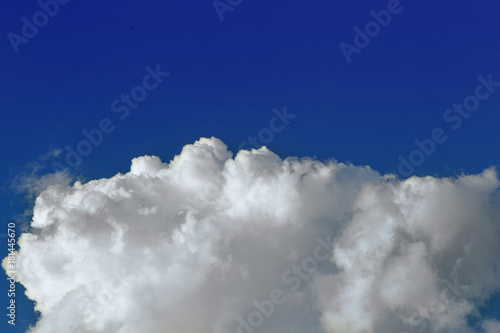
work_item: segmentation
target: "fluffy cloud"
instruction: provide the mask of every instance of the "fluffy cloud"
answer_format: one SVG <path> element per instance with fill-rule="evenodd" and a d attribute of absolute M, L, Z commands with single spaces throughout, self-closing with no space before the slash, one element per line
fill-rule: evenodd
<path fill-rule="evenodd" d="M 62 332 L 114 332 L 125 333 L 148 332 L 265 332 L 400 332 L 404 331 L 471 332 L 466 319 L 500 287 L 500 182 L 494 170 L 489 169 L 480 174 L 453 178 L 413 177 L 402 181 L 391 175 L 381 175 L 369 168 L 311 159 L 281 158 L 265 148 L 240 152 L 234 157 L 221 140 L 204 138 L 186 147 L 169 164 L 152 155 L 133 159 L 130 172 L 82 184 L 49 186 L 36 200 L 30 233 L 21 234 L 18 258 L 18 280 L 26 287 L 28 296 L 35 301 L 42 318 L 31 331 L 37 333 Z M 488 332 L 496 332 L 498 322 L 486 321 L 482 324 Z"/>

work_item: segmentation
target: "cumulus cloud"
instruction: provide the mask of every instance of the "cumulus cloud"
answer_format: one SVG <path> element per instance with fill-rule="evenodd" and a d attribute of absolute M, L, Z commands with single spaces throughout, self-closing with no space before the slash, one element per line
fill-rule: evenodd
<path fill-rule="evenodd" d="M 488 169 L 480 174 L 449 178 L 417 177 L 401 180 L 392 175 L 381 175 L 370 168 L 330 161 L 326 163 L 310 158 L 281 158 L 266 148 L 232 154 L 224 143 L 214 138 L 204 138 L 186 147 L 167 164 L 153 155 L 133 159 L 129 173 L 72 185 L 51 185 L 37 196 L 30 233 L 21 234 L 17 259 L 17 280 L 25 286 L 42 317 L 30 332 L 117 332 L 121 333 L 190 332 L 289 332 L 364 333 L 417 331 L 448 332 L 473 332 L 467 325 L 467 317 L 500 288 L 500 195 L 500 182 L 494 169 Z M 497 332 L 499 322 L 485 321 L 482 326 L 489 332 Z"/>

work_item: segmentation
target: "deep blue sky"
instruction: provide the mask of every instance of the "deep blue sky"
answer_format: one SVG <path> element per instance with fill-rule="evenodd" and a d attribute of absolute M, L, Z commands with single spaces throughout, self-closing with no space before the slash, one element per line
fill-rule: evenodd
<path fill-rule="evenodd" d="M 498 4 L 473 1 L 401 1 L 402 9 L 348 64 L 339 46 L 342 41 L 353 45 L 355 25 L 363 29 L 373 18 L 369 12 L 387 8 L 388 1 L 321 0 L 317 1 L 244 1 L 220 20 L 211 1 L 119 1 L 73 0 L 59 8 L 59 12 L 15 53 L 7 35 L 11 32 L 21 35 L 24 15 L 30 20 L 40 8 L 36 1 L 5 0 L 0 3 L 0 67 L 2 71 L 0 82 L 0 153 L 5 162 L 0 165 L 2 226 L 12 218 L 22 222 L 19 216 L 26 207 L 21 195 L 15 195 L 8 185 L 25 166 L 53 148 L 75 147 L 84 137 L 81 130 L 97 128 L 102 118 L 110 118 L 115 127 L 78 167 L 76 172 L 87 179 L 106 177 L 128 170 L 131 158 L 152 153 L 167 162 L 185 146 L 203 136 L 217 136 L 233 150 L 249 135 L 256 135 L 274 118 L 273 107 L 282 110 L 285 104 L 289 113 L 298 115 L 267 146 L 281 156 L 313 156 L 369 165 L 382 173 L 397 173 L 399 154 L 406 158 L 416 147 L 414 140 L 428 139 L 435 128 L 442 128 L 448 137 L 414 172 L 418 175 L 427 174 L 445 176 L 461 173 L 477 173 L 488 167 L 499 165 L 500 88 L 480 104 L 479 108 L 454 131 L 443 119 L 444 111 L 474 93 L 480 75 L 500 81 L 500 30 L 498 26 Z M 171 74 L 122 121 L 111 111 L 110 103 L 142 82 L 147 66 L 154 67 Z M 28 327 L 20 321 L 31 315 L 24 309 L 15 328 L 21 333 Z M 1 281 L 2 307 L 6 304 L 6 284 Z M 2 258 L 6 255 L 6 238 L 0 238 Z M 38 161 L 47 167 L 41 173 L 51 171 L 50 160 Z M 63 164 L 66 154 L 64 150 L 57 160 Z"/>

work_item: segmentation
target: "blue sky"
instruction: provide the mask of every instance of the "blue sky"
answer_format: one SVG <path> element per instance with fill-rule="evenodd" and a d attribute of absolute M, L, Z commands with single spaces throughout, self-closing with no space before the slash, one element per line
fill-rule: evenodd
<path fill-rule="evenodd" d="M 474 95 L 481 76 L 500 83 L 500 35 L 497 4 L 473 1 L 447 2 L 402 1 L 390 22 L 371 38 L 369 44 L 352 55 L 349 63 L 338 44 L 344 42 L 355 46 L 355 27 L 365 28 L 366 23 L 374 20 L 369 11 L 387 9 L 388 1 L 243 1 L 220 18 L 211 1 L 69 1 L 26 43 L 19 44 L 17 54 L 7 35 L 11 32 L 22 36 L 23 16 L 31 20 L 40 9 L 38 2 L 8 0 L 1 3 L 0 106 L 2 111 L 0 152 L 5 158 L 2 164 L 1 208 L 3 229 L 12 218 L 20 225 L 30 219 L 21 215 L 30 204 L 10 186 L 16 175 L 27 172 L 34 161 L 40 163 L 39 175 L 52 172 L 52 162 L 65 163 L 67 145 L 74 149 L 85 137 L 82 131 L 98 128 L 102 119 L 109 119 L 114 130 L 103 135 L 102 140 L 81 162 L 73 172 L 84 179 L 110 177 L 119 172 L 127 172 L 132 158 L 147 154 L 156 155 L 167 161 L 180 152 L 182 146 L 203 137 L 215 136 L 225 142 L 233 152 L 250 135 L 257 136 L 275 116 L 273 108 L 296 116 L 265 145 L 280 156 L 311 156 L 370 166 L 381 173 L 398 173 L 399 155 L 406 159 L 418 147 L 414 141 L 430 139 L 434 130 L 440 128 L 447 138 L 444 143 L 435 143 L 434 151 L 412 172 L 417 175 L 447 176 L 482 172 L 486 168 L 499 165 L 500 87 L 490 93 L 456 130 L 443 117 L 446 110 Z M 112 102 L 142 83 L 148 72 L 147 67 L 169 73 L 123 120 L 111 108 Z M 24 332 L 33 319 L 32 304 L 18 292 L 19 321 L 13 332 Z M 498 300 L 485 307 L 485 313 L 499 313 Z M 57 157 L 39 158 L 54 149 L 63 150 Z M 6 238 L 1 238 L 2 250 L 6 253 Z M 8 302 L 2 291 L 2 308 Z M 2 280 L 0 290 L 8 289 Z M 3 318 L 0 327 L 6 327 Z"/>

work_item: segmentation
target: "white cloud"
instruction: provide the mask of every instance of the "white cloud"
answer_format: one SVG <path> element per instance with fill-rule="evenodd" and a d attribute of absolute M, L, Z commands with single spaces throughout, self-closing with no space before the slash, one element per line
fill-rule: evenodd
<path fill-rule="evenodd" d="M 47 173 L 47 167 L 45 164 L 46 161 L 57 157 L 63 150 L 56 148 L 51 148 L 50 150 L 38 157 L 38 160 L 31 161 L 21 168 L 18 173 L 13 179 L 11 183 L 11 187 L 15 192 L 24 194 L 29 201 L 34 201 L 37 196 L 50 186 L 58 184 L 66 186 L 69 186 L 72 181 L 75 177 L 71 175 L 68 171 L 60 171 L 52 173 Z M 31 210 L 27 210 L 25 214 L 31 215 L 33 213 Z"/>
<path fill-rule="evenodd" d="M 485 331 L 485 333 L 496 333 L 500 332 L 500 321 L 492 320 L 487 320 L 483 322 L 483 325 L 482 325 Z"/>
<path fill-rule="evenodd" d="M 251 332 L 253 328 L 240 326 L 236 318 L 255 323 L 259 304 L 266 304 L 275 290 L 283 291 L 284 303 L 275 304 L 269 316 L 264 313 L 258 332 L 398 332 L 431 327 L 436 332 L 470 332 L 466 325 L 466 316 L 472 313 L 480 302 L 499 290 L 500 182 L 494 170 L 455 179 L 424 177 L 400 181 L 392 176 L 383 176 L 369 168 L 333 162 L 325 164 L 314 159 L 280 158 L 265 148 L 240 152 L 234 157 L 221 140 L 204 138 L 188 146 L 168 164 L 156 157 L 145 156 L 134 159 L 129 173 L 81 184 L 50 186 L 38 196 L 31 225 L 35 231 L 21 235 L 18 257 L 18 278 L 42 315 L 33 332 L 194 332 Z M 334 239 L 331 261 L 319 261 L 307 274 L 305 265 L 312 264 L 319 237 L 326 240 L 328 235 Z"/>
<path fill-rule="evenodd" d="M 72 178 L 68 172 L 60 171 L 62 172 L 51 173 L 40 176 L 34 173 L 28 174 L 24 174 L 14 179 L 13 186 L 18 193 L 23 193 L 29 198 L 35 198 L 52 185 L 56 185 L 58 184 L 68 186 L 70 185 Z"/>

